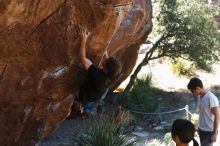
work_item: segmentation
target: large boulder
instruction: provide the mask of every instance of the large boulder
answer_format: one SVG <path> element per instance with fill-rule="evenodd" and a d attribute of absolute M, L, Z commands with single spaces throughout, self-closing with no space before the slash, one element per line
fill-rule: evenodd
<path fill-rule="evenodd" d="M 78 56 L 80 44 L 79 30 L 79 26 L 87 27 L 91 34 L 87 43 L 87 52 L 88 56 L 94 63 L 98 65 L 106 49 L 108 50 L 109 54 L 117 57 L 123 63 L 123 71 L 113 88 L 122 82 L 131 72 L 136 62 L 137 57 L 140 44 L 145 41 L 152 28 L 152 9 L 150 0 L 52 0 L 20 0 L 18 1 L 12 0 L 0 1 L 0 129 L 1 133 L 0 140 L 1 145 L 8 146 L 18 145 L 19 146 L 31 146 L 36 144 L 50 132 L 58 127 L 62 121 L 66 118 L 70 111 L 72 103 L 78 92 L 79 87 L 85 76 L 85 72 L 80 64 Z"/>

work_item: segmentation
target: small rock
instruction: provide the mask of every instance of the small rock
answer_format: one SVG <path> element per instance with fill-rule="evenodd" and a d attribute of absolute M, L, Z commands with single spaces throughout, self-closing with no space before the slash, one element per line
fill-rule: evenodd
<path fill-rule="evenodd" d="M 139 137 L 145 137 L 145 138 L 149 136 L 149 133 L 145 131 L 142 131 L 138 132 L 133 132 L 131 133 Z"/>
<path fill-rule="evenodd" d="M 157 130 L 163 130 L 163 127 L 162 126 L 158 126 L 153 129 Z"/>
<path fill-rule="evenodd" d="M 138 126 L 133 130 L 136 132 L 142 131 L 144 129 L 142 127 Z"/>

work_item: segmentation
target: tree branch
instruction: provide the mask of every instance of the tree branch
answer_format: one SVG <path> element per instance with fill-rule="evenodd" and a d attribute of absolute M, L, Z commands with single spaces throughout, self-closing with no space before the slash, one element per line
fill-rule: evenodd
<path fill-rule="evenodd" d="M 124 94 L 126 94 L 132 87 L 138 74 L 142 67 L 148 64 L 149 60 L 153 60 L 149 58 L 152 58 L 153 54 L 158 47 L 164 39 L 168 37 L 167 33 L 168 34 L 169 33 L 164 32 L 163 34 L 153 46 L 146 54 L 143 60 L 142 61 L 137 67 L 134 72 L 130 77 L 130 80 L 124 91 Z"/>

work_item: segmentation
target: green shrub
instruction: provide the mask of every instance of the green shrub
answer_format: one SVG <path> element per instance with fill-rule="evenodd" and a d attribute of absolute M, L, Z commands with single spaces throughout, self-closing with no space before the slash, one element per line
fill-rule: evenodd
<path fill-rule="evenodd" d="M 171 133 L 166 133 L 164 137 L 165 144 L 168 146 L 172 146 L 175 145 L 174 141 L 172 139 Z"/>
<path fill-rule="evenodd" d="M 159 104 L 158 99 L 158 94 L 157 94 L 159 90 L 154 88 L 152 88 L 152 77 L 150 74 L 139 79 L 136 79 L 136 80 L 132 89 L 126 96 L 127 97 L 122 98 L 121 103 L 124 107 L 130 110 L 135 110 L 145 112 L 150 112 L 155 111 L 158 107 Z"/>
<path fill-rule="evenodd" d="M 146 146 L 165 146 L 163 142 L 162 142 L 158 139 L 153 139 L 147 143 Z"/>
<path fill-rule="evenodd" d="M 103 117 L 92 123 L 90 128 L 88 132 L 83 136 L 82 135 L 78 141 L 79 144 L 83 146 L 133 146 L 134 142 L 135 141 L 127 142 L 127 136 L 123 134 L 122 128 L 120 124 L 117 123 L 114 119 L 106 117 Z"/>
<path fill-rule="evenodd" d="M 178 60 L 179 61 L 174 61 L 172 64 L 172 68 L 174 73 L 181 76 L 187 76 L 189 77 L 195 75 L 195 73 L 193 73 L 193 69 L 194 71 L 195 69 L 196 68 L 191 65 L 186 63 L 186 62 Z"/>
<path fill-rule="evenodd" d="M 124 110 L 122 112 L 115 117 L 115 120 L 117 124 L 121 125 L 121 126 L 126 128 L 127 127 L 134 121 L 134 117 L 130 111 Z"/>

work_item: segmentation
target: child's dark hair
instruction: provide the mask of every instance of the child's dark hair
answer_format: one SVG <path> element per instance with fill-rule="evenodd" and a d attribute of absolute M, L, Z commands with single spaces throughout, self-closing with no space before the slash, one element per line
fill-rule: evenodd
<path fill-rule="evenodd" d="M 183 119 L 179 119 L 175 120 L 172 126 L 172 128 L 171 133 L 173 140 L 175 136 L 178 136 L 180 141 L 185 144 L 188 144 L 192 139 L 193 141 L 193 146 L 199 146 L 198 142 L 194 139 L 195 129 L 195 128 L 194 124 L 187 120 Z"/>
<path fill-rule="evenodd" d="M 193 77 L 195 78 L 192 78 L 189 82 L 187 86 L 189 90 L 194 90 L 198 87 L 199 87 L 203 88 L 203 84 L 201 80 L 199 78 Z"/>
<path fill-rule="evenodd" d="M 109 57 L 106 61 L 105 67 L 107 70 L 107 72 L 110 77 L 114 77 L 118 76 L 121 72 L 122 66 L 119 60 L 114 57 Z"/>

